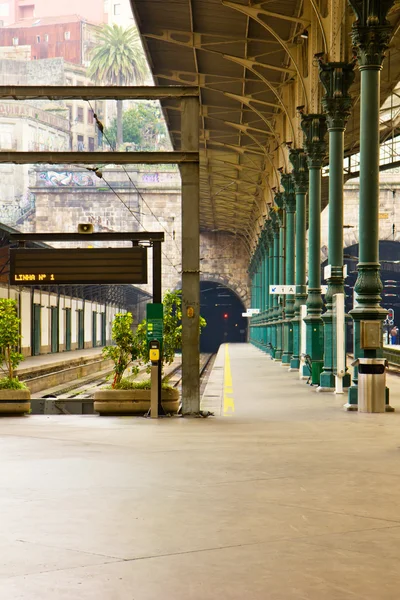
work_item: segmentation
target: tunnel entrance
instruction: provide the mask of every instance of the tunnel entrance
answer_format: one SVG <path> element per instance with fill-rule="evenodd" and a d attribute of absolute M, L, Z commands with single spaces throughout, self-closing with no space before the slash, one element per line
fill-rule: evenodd
<path fill-rule="evenodd" d="M 222 284 L 206 281 L 200 282 L 200 293 L 201 315 L 207 320 L 207 326 L 203 329 L 200 339 L 200 352 L 216 352 L 222 343 L 238 343 L 247 341 L 247 335 L 248 319 L 241 316 L 246 310 L 242 302 L 236 294 L 229 288 Z"/>

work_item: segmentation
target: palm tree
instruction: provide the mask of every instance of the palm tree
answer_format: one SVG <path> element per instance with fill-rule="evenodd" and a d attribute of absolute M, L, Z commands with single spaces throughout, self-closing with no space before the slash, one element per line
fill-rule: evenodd
<path fill-rule="evenodd" d="M 103 26 L 96 35 L 96 42 L 90 54 L 91 61 L 88 71 L 88 76 L 96 82 L 103 83 L 107 85 L 142 85 L 148 74 L 148 69 L 145 57 L 140 41 L 138 31 L 135 27 L 123 28 L 117 24 Z M 122 119 L 123 105 L 122 100 L 117 100 L 117 147 L 123 143 L 123 130 Z"/>

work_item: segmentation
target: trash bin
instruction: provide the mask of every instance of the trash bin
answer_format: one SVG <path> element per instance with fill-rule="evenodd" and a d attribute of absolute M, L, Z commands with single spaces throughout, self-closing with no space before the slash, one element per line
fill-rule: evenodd
<path fill-rule="evenodd" d="M 352 365 L 358 367 L 358 412 L 381 413 L 385 412 L 386 384 L 386 372 L 387 360 L 384 358 L 359 358 Z"/>

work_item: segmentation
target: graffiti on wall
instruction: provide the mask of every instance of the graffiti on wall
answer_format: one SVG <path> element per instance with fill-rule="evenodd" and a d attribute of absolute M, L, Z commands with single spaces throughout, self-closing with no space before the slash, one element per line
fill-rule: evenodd
<path fill-rule="evenodd" d="M 67 172 L 45 171 L 39 173 L 39 180 L 49 187 L 94 187 L 95 183 L 92 175 L 84 172 Z"/>

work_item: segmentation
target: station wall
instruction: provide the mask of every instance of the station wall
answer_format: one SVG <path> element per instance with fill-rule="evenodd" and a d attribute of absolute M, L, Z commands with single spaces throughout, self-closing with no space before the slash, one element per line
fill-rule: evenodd
<path fill-rule="evenodd" d="M 24 289 L 20 291 L 4 285 L 0 287 L 0 298 L 8 298 L 16 300 L 21 321 L 21 352 L 25 356 L 62 352 L 72 350 L 104 346 L 110 343 L 112 323 L 116 313 L 125 311 L 121 307 L 107 305 L 92 301 L 43 291 Z"/>

